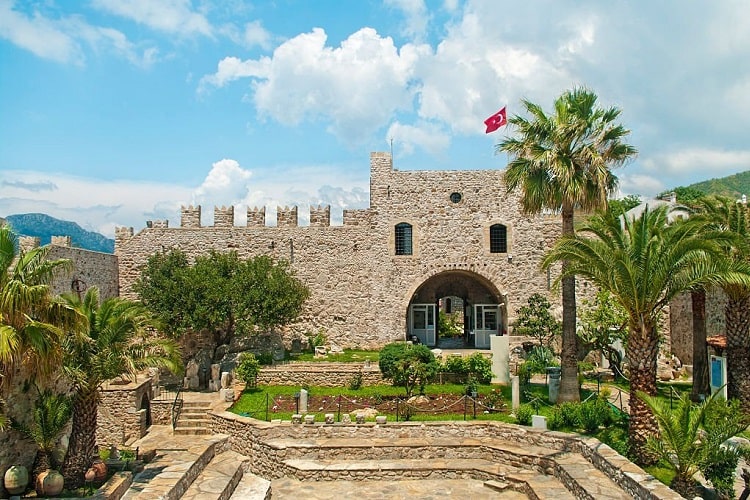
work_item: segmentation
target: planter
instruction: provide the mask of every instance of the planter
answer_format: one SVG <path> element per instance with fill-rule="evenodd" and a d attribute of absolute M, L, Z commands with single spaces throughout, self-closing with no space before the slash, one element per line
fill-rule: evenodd
<path fill-rule="evenodd" d="M 48 469 L 38 475 L 36 480 L 35 489 L 39 496 L 54 496 L 58 495 L 62 492 L 64 484 L 64 480 L 62 475 L 58 471 L 54 470 Z"/>
<path fill-rule="evenodd" d="M 5 488 L 10 495 L 17 495 L 23 493 L 28 485 L 29 479 L 28 471 L 25 466 L 16 465 L 7 469 L 4 476 L 4 482 Z"/>
<path fill-rule="evenodd" d="M 95 474 L 94 481 L 97 482 L 105 482 L 107 475 L 107 467 L 106 463 L 101 460 L 95 460 L 92 464 L 91 469 L 93 469 Z"/>

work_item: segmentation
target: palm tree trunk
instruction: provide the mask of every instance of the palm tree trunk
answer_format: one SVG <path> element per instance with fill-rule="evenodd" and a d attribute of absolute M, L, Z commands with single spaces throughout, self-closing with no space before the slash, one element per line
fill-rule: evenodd
<path fill-rule="evenodd" d="M 563 309 L 562 330 L 561 367 L 561 382 L 558 400 L 561 402 L 580 401 L 580 394 L 578 380 L 577 350 L 576 313 L 575 276 L 569 276 L 562 279 L 562 303 Z M 562 214 L 562 236 L 574 235 L 574 211 L 572 206 L 563 205 Z M 568 264 L 564 261 L 562 265 L 564 271 Z"/>
<path fill-rule="evenodd" d="M 84 474 L 91 463 L 96 443 L 96 435 L 98 403 L 98 393 L 95 389 L 78 393 L 75 397 L 73 405 L 73 414 L 72 429 L 69 441 L 69 445 L 61 471 L 64 477 L 66 489 L 72 489 L 78 488 L 84 484 Z"/>
<path fill-rule="evenodd" d="M 706 341 L 706 293 L 704 289 L 700 289 L 691 291 L 692 312 L 693 344 L 693 383 L 691 395 L 691 400 L 696 402 L 700 401 L 704 397 L 710 394 L 710 386 L 708 366 L 708 351 Z"/>
<path fill-rule="evenodd" d="M 656 457 L 646 449 L 646 442 L 649 436 L 657 435 L 659 430 L 657 422 L 647 404 L 637 396 L 637 391 L 641 391 L 649 395 L 656 395 L 656 374 L 658 350 L 658 340 L 654 326 L 650 325 L 631 325 L 627 346 L 627 355 L 630 368 L 630 404 L 629 443 L 631 452 L 641 464 L 646 465 L 656 462 Z"/>
<path fill-rule="evenodd" d="M 750 412 L 750 295 L 745 291 L 733 294 L 730 292 L 726 308 L 727 366 L 727 392 L 729 398 L 739 398 L 742 410 L 746 413 Z"/>

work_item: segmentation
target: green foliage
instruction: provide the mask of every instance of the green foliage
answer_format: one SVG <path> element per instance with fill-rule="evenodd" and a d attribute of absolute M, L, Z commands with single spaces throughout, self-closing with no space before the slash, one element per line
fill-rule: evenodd
<path fill-rule="evenodd" d="M 476 352 L 467 357 L 449 357 L 441 368 L 443 372 L 455 374 L 459 376 L 459 380 L 463 382 L 474 380 L 481 384 L 489 384 L 493 376 L 491 359 L 484 357 L 481 352 Z"/>
<path fill-rule="evenodd" d="M 548 299 L 540 294 L 536 293 L 529 296 L 527 305 L 521 306 L 517 311 L 517 318 L 514 324 L 514 334 L 530 336 L 535 338 L 541 347 L 551 348 L 554 338 L 560 334 L 562 330 L 562 323 L 554 318 L 551 312 L 551 305 Z"/>
<path fill-rule="evenodd" d="M 748 421 L 737 406 L 720 401 L 714 396 L 697 405 L 692 403 L 686 396 L 679 397 L 676 408 L 671 408 L 668 402 L 649 396 L 639 391 L 638 397 L 647 403 L 658 423 L 660 432 L 658 437 L 651 437 L 648 441 L 648 448 L 659 456 L 663 463 L 673 468 L 676 474 L 671 486 L 684 496 L 692 494 L 693 477 L 699 470 L 710 475 L 718 488 L 725 488 L 727 484 L 731 484 L 729 473 L 733 458 L 731 454 L 722 449 L 722 443 L 746 429 Z"/>
<path fill-rule="evenodd" d="M 38 398 L 33 409 L 31 422 L 27 426 L 19 421 L 13 421 L 12 426 L 18 430 L 25 436 L 36 444 L 41 452 L 47 455 L 48 459 L 52 458 L 56 443 L 60 435 L 72 416 L 72 400 L 67 396 L 54 393 L 49 389 L 39 392 Z"/>
<path fill-rule="evenodd" d="M 553 430 L 559 430 L 565 427 L 564 422 L 560 408 L 557 406 L 553 407 L 551 411 L 547 417 L 547 425 L 548 429 Z"/>
<path fill-rule="evenodd" d="M 545 374 L 548 367 L 560 366 L 552 350 L 546 347 L 540 346 L 535 346 L 529 353 L 526 358 L 525 362 L 518 366 L 518 375 L 523 383 L 527 385 L 530 379 L 533 374 Z"/>
<path fill-rule="evenodd" d="M 273 356 L 271 353 L 267 352 L 260 352 L 256 357 L 260 365 L 267 366 L 269 366 L 273 364 Z"/>
<path fill-rule="evenodd" d="M 565 402 L 557 406 L 560 412 L 560 417 L 562 421 L 562 425 L 567 428 L 576 429 L 580 424 L 579 418 L 580 414 L 578 408 L 580 403 L 574 402 Z"/>
<path fill-rule="evenodd" d="M 459 322 L 457 313 L 448 314 L 441 310 L 440 309 L 438 319 L 438 329 L 440 337 L 446 337 L 448 338 L 461 336 L 463 333 L 463 327 Z"/>
<path fill-rule="evenodd" d="M 608 200 L 608 210 L 617 215 L 623 214 L 633 208 L 637 206 L 641 203 L 641 199 L 640 195 L 635 194 L 631 194 L 624 197 L 620 199 L 612 199 Z"/>
<path fill-rule="evenodd" d="M 628 315 L 610 292 L 606 290 L 600 290 L 593 301 L 582 299 L 581 306 L 578 310 L 578 320 L 579 328 L 577 333 L 581 342 L 578 353 L 580 360 L 592 350 L 599 350 L 605 355 L 613 369 L 615 376 L 620 376 L 622 359 L 620 352 L 612 347 L 613 343 L 619 340 L 623 348 L 625 348 L 627 336 Z"/>
<path fill-rule="evenodd" d="M 240 379 L 246 383 L 246 385 L 252 387 L 256 385 L 257 381 L 257 377 L 261 369 L 261 364 L 252 352 L 243 352 L 240 356 L 236 367 L 235 368 L 235 372 Z"/>
<path fill-rule="evenodd" d="M 324 330 L 321 328 L 315 333 L 310 332 L 306 334 L 309 348 L 310 352 L 314 352 L 315 348 L 325 345 L 327 341 L 327 337 Z"/>
<path fill-rule="evenodd" d="M 531 425 L 532 419 L 534 412 L 533 408 L 529 403 L 520 405 L 515 414 L 517 423 L 521 425 Z"/>
<path fill-rule="evenodd" d="M 394 385 L 405 387 L 407 398 L 412 395 L 414 388 L 419 387 L 422 393 L 425 385 L 438 373 L 439 365 L 430 349 L 422 344 L 412 345 L 402 342 L 396 342 L 385 346 L 380 352 L 379 359 L 379 366 L 384 378 L 391 379 Z"/>
<path fill-rule="evenodd" d="M 350 390 L 358 390 L 362 387 L 363 383 L 363 375 L 361 371 L 355 373 L 349 381 L 348 386 Z"/>
<path fill-rule="evenodd" d="M 732 498 L 734 490 L 734 479 L 738 464 L 741 457 L 748 459 L 750 454 L 750 450 L 728 445 L 723 445 L 724 441 L 718 442 L 730 435 L 737 435 L 746 429 L 750 421 L 748 416 L 743 414 L 739 400 L 725 401 L 721 399 L 713 399 L 706 408 L 703 422 L 703 426 L 706 432 L 703 437 L 707 442 L 707 451 L 700 464 L 701 472 L 711 483 L 719 494 L 726 498 Z"/>
<path fill-rule="evenodd" d="M 286 261 L 274 262 L 269 256 L 259 256 L 242 261 L 235 252 L 223 253 L 212 251 L 208 254 L 197 257 L 191 266 L 182 250 L 175 249 L 165 253 L 158 253 L 150 257 L 134 286 L 142 301 L 162 320 L 168 332 L 178 336 L 187 331 L 210 330 L 219 345 L 229 343 L 234 335 L 252 333 L 258 330 L 268 331 L 294 320 L 300 313 L 303 303 L 309 296 L 309 290 L 294 276 Z"/>
<path fill-rule="evenodd" d="M 592 433 L 597 431 L 602 424 L 611 423 L 612 418 L 611 413 L 611 409 L 605 400 L 598 398 L 594 398 L 578 404 L 578 421 L 586 433 Z"/>

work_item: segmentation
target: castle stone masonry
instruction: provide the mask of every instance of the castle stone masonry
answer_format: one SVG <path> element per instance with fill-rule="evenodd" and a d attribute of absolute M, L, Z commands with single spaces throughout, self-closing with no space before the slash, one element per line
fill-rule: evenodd
<path fill-rule="evenodd" d="M 395 171 L 390 154 L 377 152 L 370 155 L 371 180 L 369 209 L 343 211 L 343 226 L 330 225 L 330 206 L 310 207 L 310 225 L 299 226 L 297 207 L 278 207 L 276 226 L 267 226 L 266 208 L 247 208 L 247 226 L 234 226 L 234 207 L 215 207 L 213 227 L 201 226 L 201 206 L 182 207 L 180 227 L 152 223 L 135 235 L 132 228 L 116 229 L 116 253 L 119 263 L 120 294 L 134 299 L 133 284 L 150 255 L 168 248 L 181 248 L 190 258 L 212 251 L 237 251 L 241 258 L 264 254 L 289 261 L 297 276 L 311 289 L 311 296 L 299 321 L 285 330 L 286 341 L 323 330 L 329 341 L 343 347 L 376 348 L 394 340 L 415 338 L 430 346 L 439 346 L 436 317 L 441 298 L 456 297 L 463 299 L 466 346 L 489 347 L 489 336 L 508 333 L 515 311 L 534 293 L 543 293 L 556 305 L 560 299 L 548 289 L 553 278 L 539 268 L 542 256 L 560 234 L 560 222 L 557 216 L 522 214 L 518 192 L 507 193 L 501 170 L 449 171 Z"/>

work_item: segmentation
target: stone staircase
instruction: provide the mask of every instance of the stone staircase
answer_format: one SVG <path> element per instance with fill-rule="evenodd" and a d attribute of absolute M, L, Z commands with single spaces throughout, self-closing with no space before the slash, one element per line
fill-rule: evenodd
<path fill-rule="evenodd" d="M 356 492 L 356 483 L 363 481 L 397 482 L 415 480 L 449 481 L 460 479 L 481 482 L 486 490 L 483 496 L 495 498 L 490 492 L 516 491 L 524 498 L 541 499 L 621 499 L 632 498 L 608 477 L 580 455 L 530 445 L 524 446 L 515 445 L 499 439 L 456 438 L 434 439 L 396 438 L 380 439 L 359 438 L 320 438 L 312 440 L 288 439 L 277 439 L 259 443 L 255 462 L 249 467 L 253 473 L 273 476 L 272 489 L 276 479 L 293 478 L 304 484 L 328 482 L 350 482 Z"/>
<path fill-rule="evenodd" d="M 174 435 L 211 435 L 210 424 L 210 420 L 208 413 L 211 408 L 211 403 L 202 401 L 184 401 L 182 407 L 181 411 L 174 430 Z"/>
<path fill-rule="evenodd" d="M 143 471 L 135 475 L 129 488 L 122 497 L 125 500 L 176 500 L 180 499 L 199 500 L 226 500 L 230 499 L 265 500 L 270 498 L 270 482 L 249 472 L 249 459 L 229 449 L 228 436 L 224 435 L 179 434 L 173 433 L 170 426 L 152 426 L 148 435 L 135 443 L 143 452 L 155 451 L 155 457 L 145 466 Z"/>

